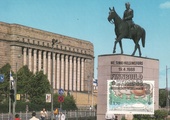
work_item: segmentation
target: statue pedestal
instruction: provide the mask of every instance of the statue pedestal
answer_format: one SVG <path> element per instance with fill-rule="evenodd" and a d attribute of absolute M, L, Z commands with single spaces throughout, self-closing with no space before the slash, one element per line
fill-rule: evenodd
<path fill-rule="evenodd" d="M 153 91 L 152 93 L 154 97 L 151 96 L 153 99 L 152 103 L 154 107 L 153 106 L 154 110 L 155 110 L 159 108 L 159 60 L 157 59 L 148 58 L 144 57 L 137 57 L 128 55 L 116 54 L 110 54 L 106 55 L 99 55 L 98 58 L 98 86 L 97 115 L 97 120 L 101 120 L 105 119 L 105 114 L 108 109 L 107 103 L 109 102 L 107 94 L 110 89 L 108 91 L 108 86 L 107 81 L 110 80 L 120 81 L 121 80 L 125 81 L 136 80 L 140 80 L 148 82 L 154 81 L 153 87 Z M 133 99 L 132 96 L 135 100 L 136 95 L 135 97 L 133 96 L 131 95 L 129 99 Z M 125 114 L 131 114 L 131 112 L 127 113 L 124 113 Z M 116 113 L 116 114 L 120 114 L 122 115 L 123 113 Z M 114 93 L 113 91 L 112 95 Z M 122 97 L 121 95 L 120 98 Z M 138 98 L 140 97 L 139 95 Z"/>

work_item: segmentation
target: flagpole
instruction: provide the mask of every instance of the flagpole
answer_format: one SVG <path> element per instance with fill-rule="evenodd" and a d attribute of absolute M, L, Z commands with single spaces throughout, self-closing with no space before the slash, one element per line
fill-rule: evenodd
<path fill-rule="evenodd" d="M 16 107 L 17 99 L 16 101 L 17 90 L 17 81 L 18 77 L 17 73 L 18 69 L 18 62 L 16 60 L 16 79 L 14 81 L 14 96 L 13 109 L 13 115 L 15 119 Z M 17 60 L 22 56 L 18 55 L 17 58 Z"/>
<path fill-rule="evenodd" d="M 16 101 L 17 87 L 17 61 L 16 64 L 16 79 L 14 81 L 14 96 L 13 109 L 13 115 L 15 119 L 15 111 L 16 105 Z"/>
<path fill-rule="evenodd" d="M 10 92 L 9 93 L 9 118 L 11 115 L 11 101 Z M 11 78 L 9 81 L 9 87 L 10 85 L 9 90 L 10 91 L 11 89 Z M 10 79 L 11 77 L 11 70 L 10 72 Z"/>

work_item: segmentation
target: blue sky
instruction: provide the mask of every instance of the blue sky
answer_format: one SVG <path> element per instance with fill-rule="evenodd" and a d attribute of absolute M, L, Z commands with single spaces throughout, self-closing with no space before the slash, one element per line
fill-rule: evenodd
<path fill-rule="evenodd" d="M 39 29 L 68 36 L 85 40 L 89 41 L 94 44 L 95 62 L 95 78 L 97 78 L 97 63 L 98 55 L 107 54 L 112 54 L 113 48 L 114 38 L 115 40 L 114 26 L 107 21 L 109 7 L 114 7 L 118 14 L 122 17 L 125 9 L 125 3 L 130 1 L 131 7 L 134 11 L 134 22 L 142 27 L 146 30 L 146 47 L 144 48 L 141 47 L 142 52 L 142 56 L 150 58 L 159 59 L 160 64 L 159 85 L 160 88 L 165 88 L 166 72 L 166 64 L 170 68 L 170 22 L 170 0 L 107 0 L 1 0 L 0 9 L 0 22 L 14 23 Z M 123 39 L 123 48 L 125 54 L 131 54 L 134 49 L 134 45 L 133 40 Z M 170 69 L 168 71 L 168 77 L 170 81 Z M 117 53 L 120 53 L 119 47 L 117 47 Z M 136 54 L 138 57 L 138 50 Z"/>

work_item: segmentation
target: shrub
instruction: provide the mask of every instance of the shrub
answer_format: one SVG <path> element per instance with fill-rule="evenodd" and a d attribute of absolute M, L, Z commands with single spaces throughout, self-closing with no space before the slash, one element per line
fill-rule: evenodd
<path fill-rule="evenodd" d="M 168 116 L 168 112 L 165 110 L 156 110 L 154 113 L 155 118 L 158 119 L 163 119 L 167 117 Z"/>

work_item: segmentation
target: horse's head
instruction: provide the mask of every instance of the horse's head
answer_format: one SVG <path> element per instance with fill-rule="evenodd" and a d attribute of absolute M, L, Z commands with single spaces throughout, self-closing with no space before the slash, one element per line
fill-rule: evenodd
<path fill-rule="evenodd" d="M 109 6 L 109 10 L 111 10 L 109 12 L 108 21 L 112 23 L 113 22 L 112 19 L 114 19 L 116 11 L 115 13 L 115 10 L 113 6 L 112 10 Z"/>

